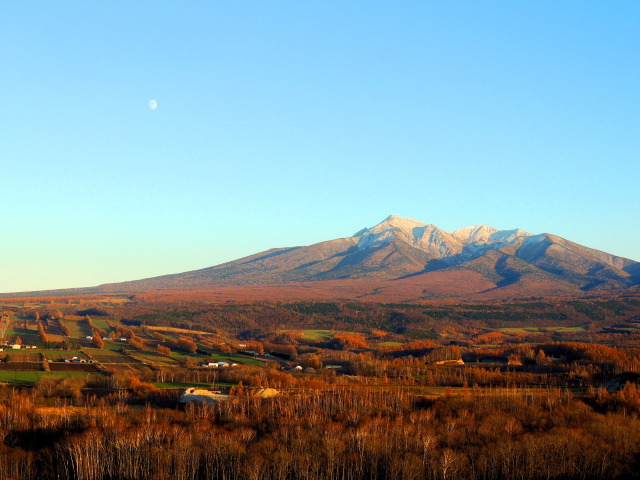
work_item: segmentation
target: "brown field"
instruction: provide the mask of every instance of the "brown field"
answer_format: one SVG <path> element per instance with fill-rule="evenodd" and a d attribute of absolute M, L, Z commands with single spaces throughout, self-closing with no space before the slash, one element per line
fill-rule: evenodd
<path fill-rule="evenodd" d="M 156 326 L 147 326 L 148 329 L 156 331 L 165 332 L 185 333 L 190 334 L 213 335 L 215 333 L 209 332 L 196 330 L 192 330 L 181 328 L 174 327 Z M 148 337 L 151 338 L 153 337 Z"/>
<path fill-rule="evenodd" d="M 97 362 L 109 364 L 129 364 L 136 363 L 136 361 L 130 357 L 125 355 L 113 356 L 115 355 L 108 355 L 92 354 L 91 357 Z"/>
<path fill-rule="evenodd" d="M 84 355 L 79 351 L 67 351 L 61 350 L 63 351 L 48 351 L 44 353 L 46 360 L 51 360 L 55 362 L 64 361 L 65 359 L 69 359 L 75 356 L 86 359 L 88 359 L 86 355 Z"/>
<path fill-rule="evenodd" d="M 62 362 L 60 363 L 49 363 L 50 370 L 54 372 L 96 372 L 101 371 L 93 364 L 71 363 L 66 363 Z"/>
<path fill-rule="evenodd" d="M 47 335 L 51 336 L 52 335 L 61 337 L 65 337 L 64 333 L 61 330 L 57 322 L 49 322 L 47 326 L 46 327 L 46 331 Z"/>
<path fill-rule="evenodd" d="M 133 364 L 110 364 L 107 366 L 105 366 L 105 371 L 109 372 L 109 373 L 113 372 L 114 373 L 125 373 L 138 372 L 138 371 Z"/>
<path fill-rule="evenodd" d="M 2 362 L 0 365 L 0 371 L 42 371 L 43 369 L 42 364 L 37 362 Z"/>
<path fill-rule="evenodd" d="M 12 362 L 38 362 L 43 360 L 42 354 L 34 352 L 12 351 L 8 353 L 9 357 Z"/>

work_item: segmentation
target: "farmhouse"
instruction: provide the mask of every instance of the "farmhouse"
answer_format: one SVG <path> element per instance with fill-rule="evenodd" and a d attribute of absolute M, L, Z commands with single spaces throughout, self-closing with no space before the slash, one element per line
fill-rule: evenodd
<path fill-rule="evenodd" d="M 87 363 L 87 361 L 85 359 L 75 356 L 69 359 L 65 359 L 64 362 L 69 363 Z"/>

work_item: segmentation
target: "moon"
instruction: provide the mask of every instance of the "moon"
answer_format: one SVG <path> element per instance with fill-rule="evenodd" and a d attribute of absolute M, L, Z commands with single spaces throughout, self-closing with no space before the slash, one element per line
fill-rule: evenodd
<path fill-rule="evenodd" d="M 156 110 L 158 106 L 158 102 L 157 101 L 152 99 L 148 103 L 150 109 L 152 110 Z"/>

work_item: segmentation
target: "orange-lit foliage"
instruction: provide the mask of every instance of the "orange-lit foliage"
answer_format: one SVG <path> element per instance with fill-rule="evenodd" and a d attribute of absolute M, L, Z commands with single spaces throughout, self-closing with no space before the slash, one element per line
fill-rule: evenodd
<path fill-rule="evenodd" d="M 168 347 L 163 346 L 162 344 L 158 344 L 157 347 L 157 352 L 168 357 L 172 356 L 171 355 L 171 349 Z"/>
<path fill-rule="evenodd" d="M 190 353 L 195 353 L 197 350 L 197 344 L 193 341 L 185 337 L 181 337 L 180 339 L 179 337 L 178 344 L 177 342 L 178 347 Z"/>
<path fill-rule="evenodd" d="M 99 333 L 95 332 L 92 337 L 92 344 L 97 348 L 102 349 L 104 346 L 104 341 L 100 335 Z"/>
<path fill-rule="evenodd" d="M 333 347 L 339 349 L 362 349 L 368 347 L 365 337 L 361 334 L 353 333 L 342 332 L 338 332 L 333 335 L 331 342 Z"/>
<path fill-rule="evenodd" d="M 492 344 L 496 344 L 501 343 L 504 337 L 504 334 L 500 332 L 491 332 L 479 335 L 475 339 L 476 343 Z"/>
<path fill-rule="evenodd" d="M 38 327 L 38 334 L 42 343 L 48 343 L 48 337 L 46 333 L 43 325 L 41 321 L 37 321 Z"/>
<path fill-rule="evenodd" d="M 371 331 L 371 335 L 375 338 L 377 339 L 381 339 L 387 336 L 388 334 L 388 332 L 376 329 L 372 329 Z"/>

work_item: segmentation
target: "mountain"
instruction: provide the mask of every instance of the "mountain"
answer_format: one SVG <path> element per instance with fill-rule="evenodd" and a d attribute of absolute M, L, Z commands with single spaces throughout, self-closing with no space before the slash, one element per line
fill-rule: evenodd
<path fill-rule="evenodd" d="M 223 286 L 291 285 L 312 282 L 318 289 L 333 285 L 341 291 L 349 285 L 398 292 L 404 289 L 424 297 L 502 292 L 506 295 L 529 295 L 592 290 L 607 290 L 640 285 L 640 263 L 582 246 L 551 234 L 531 234 L 519 229 L 499 230 L 483 224 L 465 228 L 449 233 L 431 224 L 391 215 L 373 227 L 362 229 L 350 237 L 331 240 L 304 247 L 276 248 L 244 258 L 199 270 L 78 290 L 77 293 L 121 292 L 125 293 L 172 289 L 204 289 Z"/>

